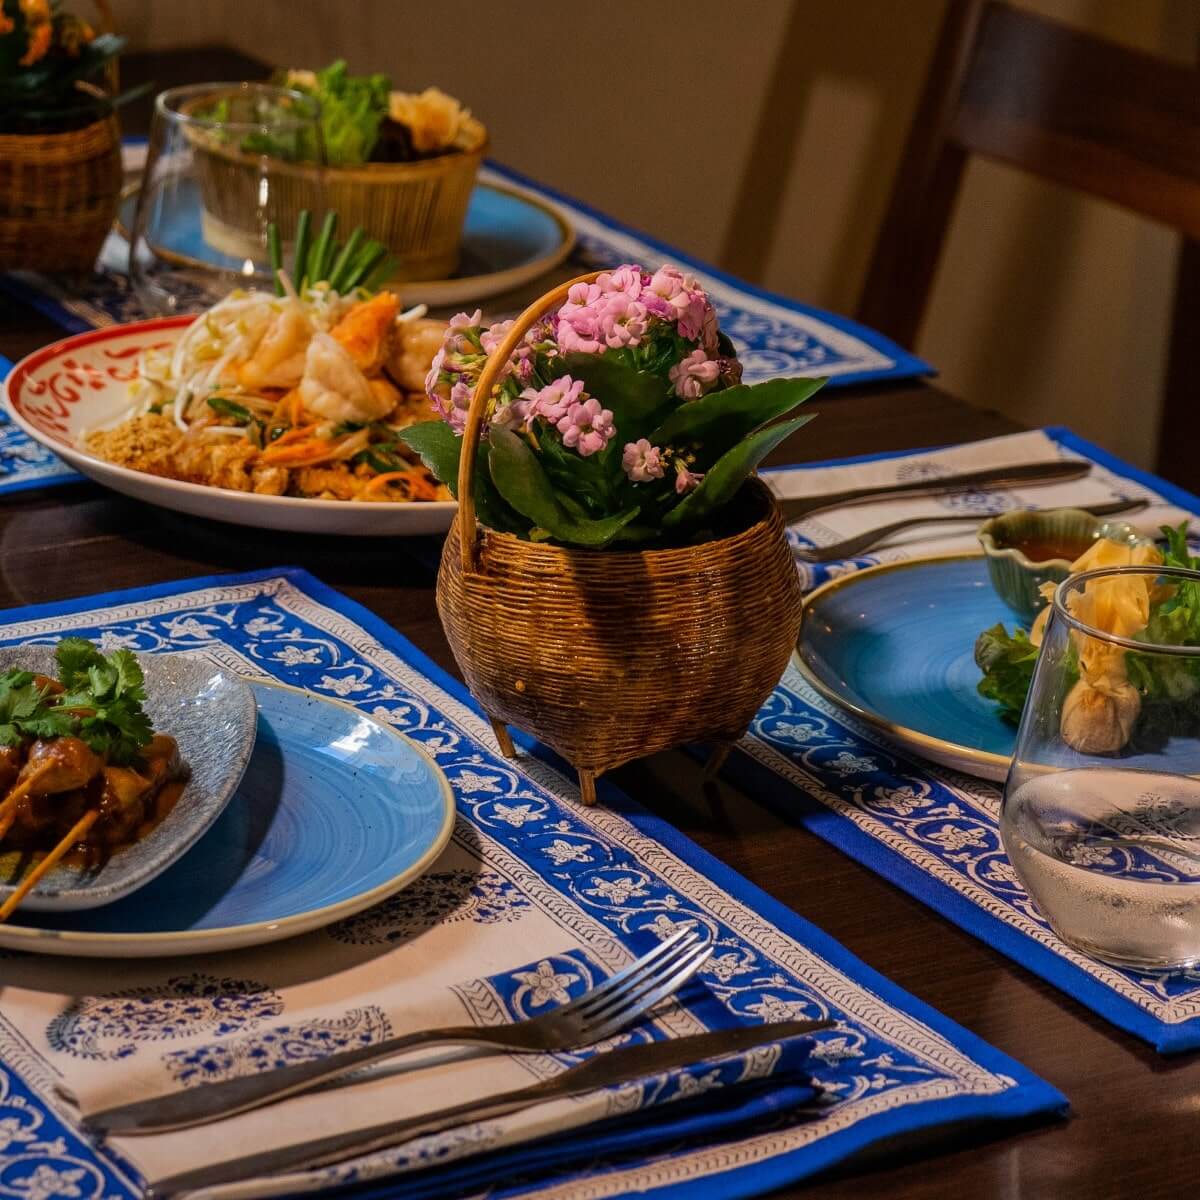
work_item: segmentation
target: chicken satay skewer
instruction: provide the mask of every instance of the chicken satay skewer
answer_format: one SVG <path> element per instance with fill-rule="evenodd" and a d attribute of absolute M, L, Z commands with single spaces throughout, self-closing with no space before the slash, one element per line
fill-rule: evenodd
<path fill-rule="evenodd" d="M 0 802 L 0 841 L 6 836 L 16 816 L 17 805 L 35 786 L 38 780 L 54 768 L 55 764 L 51 762 L 46 762 L 33 771 L 23 779 L 19 780 Z"/>
<path fill-rule="evenodd" d="M 40 881 L 87 833 L 99 818 L 100 814 L 98 810 L 91 810 L 83 815 L 53 849 L 44 857 L 0 907 L 0 923 L 5 922 L 29 893 Z"/>

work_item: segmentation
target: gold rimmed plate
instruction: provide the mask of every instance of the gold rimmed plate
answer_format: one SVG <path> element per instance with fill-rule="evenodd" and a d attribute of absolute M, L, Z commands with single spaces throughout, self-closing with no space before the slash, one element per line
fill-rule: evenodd
<path fill-rule="evenodd" d="M 979 633 L 1000 621 L 1011 627 L 1014 616 L 993 590 L 983 555 L 955 555 L 884 564 L 831 580 L 808 596 L 794 662 L 798 670 L 824 698 L 886 735 L 891 741 L 933 762 L 988 780 L 1003 781 L 1012 758 L 1016 729 L 1000 717 L 997 705 L 978 694 L 979 671 L 974 662 L 974 646 Z"/>

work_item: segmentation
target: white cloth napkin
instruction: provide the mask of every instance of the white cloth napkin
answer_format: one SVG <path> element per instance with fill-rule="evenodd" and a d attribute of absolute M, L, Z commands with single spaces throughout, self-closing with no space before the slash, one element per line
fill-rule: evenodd
<path fill-rule="evenodd" d="M 602 926 L 555 921 L 551 912 L 525 899 L 519 885 L 478 857 L 475 831 L 460 821 L 455 838 L 429 874 L 390 901 L 329 930 L 258 949 L 193 959 L 112 962 L 3 956 L 0 997 L 4 1018 L 20 1037 L 0 1031 L 0 1054 L 56 1087 L 83 1114 L 177 1090 L 195 1081 L 255 1071 L 255 1062 L 298 1061 L 314 1051 L 378 1040 L 387 1034 L 454 1024 L 493 1024 L 545 1011 L 633 958 Z M 517 1088 L 565 1069 L 564 1059 L 547 1055 L 470 1057 L 460 1046 L 421 1051 L 337 1089 L 294 1098 L 273 1107 L 186 1131 L 114 1140 L 114 1144 L 151 1182 L 195 1167 L 415 1115 Z M 476 1139 L 475 1150 L 490 1150 L 573 1128 L 641 1106 L 635 1089 L 543 1104 L 512 1116 L 415 1141 L 404 1165 L 414 1170 L 468 1150 L 446 1139 Z M 321 1181 L 300 1175 L 290 1187 L 275 1179 L 222 1188 L 221 1195 L 245 1197 L 308 1189 Z M 676 1004 L 655 1023 L 665 1037 L 705 1032 L 704 1023 Z M 439 1064 L 416 1072 L 407 1069 L 417 1061 Z"/>
<path fill-rule="evenodd" d="M 1066 482 L 1024 486 L 1020 488 L 867 503 L 821 511 L 790 525 L 788 533 L 796 545 L 817 547 L 912 516 L 962 512 L 962 526 L 932 525 L 905 530 L 873 547 L 851 562 L 800 566 L 808 587 L 829 577 L 874 562 L 889 562 L 920 556 L 979 550 L 977 528 L 990 514 L 1014 509 L 1091 505 L 1123 498 L 1147 498 L 1151 505 L 1140 512 L 1114 515 L 1111 520 L 1125 522 L 1148 535 L 1157 535 L 1160 525 L 1177 525 L 1191 515 L 1167 502 L 1150 488 L 1097 464 L 1086 478 Z M 805 498 L 862 486 L 893 483 L 983 469 L 1084 457 L 1062 446 L 1042 431 L 1031 431 L 933 451 L 840 466 L 778 469 L 763 472 L 763 478 L 779 498 Z"/>

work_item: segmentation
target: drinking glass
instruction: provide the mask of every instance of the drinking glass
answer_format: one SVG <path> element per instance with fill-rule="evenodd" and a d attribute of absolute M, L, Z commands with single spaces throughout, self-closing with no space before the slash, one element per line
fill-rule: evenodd
<path fill-rule="evenodd" d="M 260 84 L 200 84 L 167 90 L 156 97 L 148 154 L 130 239 L 130 276 L 135 293 L 146 312 L 159 315 L 198 311 L 211 305 L 237 287 L 272 287 L 268 247 L 268 226 L 274 221 L 285 239 L 292 234 L 301 210 L 322 211 L 323 145 L 318 101 L 304 93 Z"/>
<path fill-rule="evenodd" d="M 1093 570 L 1070 577 L 1056 589 L 1003 796 L 1000 828 L 1005 851 L 1033 901 L 1062 939 L 1091 956 L 1119 966 L 1148 970 L 1188 969 L 1200 962 L 1200 645 L 1172 644 L 1186 636 L 1183 606 L 1200 597 L 1200 573 L 1177 568 L 1146 566 Z M 1141 628 L 1148 601 L 1156 617 L 1132 638 L 1109 633 L 1081 618 L 1099 613 L 1105 625 Z"/>

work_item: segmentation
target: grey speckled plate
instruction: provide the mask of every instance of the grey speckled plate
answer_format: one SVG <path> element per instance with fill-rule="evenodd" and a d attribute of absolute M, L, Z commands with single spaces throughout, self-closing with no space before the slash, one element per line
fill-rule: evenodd
<path fill-rule="evenodd" d="M 203 658 L 178 655 L 144 654 L 138 656 L 146 677 L 147 710 L 156 731 L 173 735 L 190 770 L 189 781 L 169 815 L 144 840 L 116 852 L 101 868 L 89 869 L 63 865 L 51 871 L 22 904 L 23 910 L 63 912 L 98 907 L 123 898 L 156 877 L 192 847 L 222 813 L 242 779 L 255 744 L 257 713 L 253 691 L 241 678 Z M 0 672 L 18 668 L 55 675 L 53 645 L 28 645 L 0 648 Z M 29 862 L 15 852 L 0 853 L 0 900 L 10 894 Z"/>

